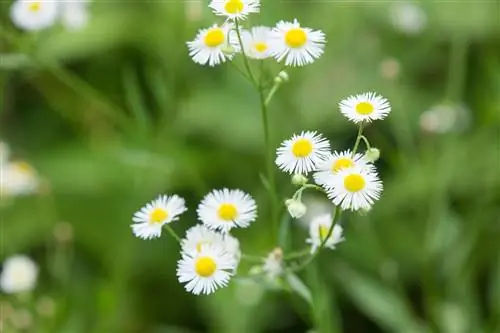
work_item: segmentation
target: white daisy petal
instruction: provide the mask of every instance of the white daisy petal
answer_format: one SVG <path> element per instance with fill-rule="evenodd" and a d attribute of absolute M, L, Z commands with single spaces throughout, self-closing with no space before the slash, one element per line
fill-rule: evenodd
<path fill-rule="evenodd" d="M 251 196 L 240 190 L 235 190 L 223 189 L 221 190 L 214 190 L 205 196 L 197 209 L 198 219 L 204 223 L 209 228 L 215 230 L 219 230 L 224 233 L 229 232 L 230 229 L 236 227 L 246 228 L 257 218 L 257 207 L 255 201 Z"/>
<path fill-rule="evenodd" d="M 163 225 L 170 223 L 179 219 L 179 216 L 187 210 L 184 199 L 176 195 L 169 196 L 165 195 L 161 195 L 134 214 L 132 219 L 134 223 L 131 225 L 134 235 L 143 239 L 150 239 L 160 237 L 161 235 Z"/>
<path fill-rule="evenodd" d="M 391 109 L 389 101 L 385 98 L 373 92 L 369 92 L 353 96 L 350 96 L 339 103 L 340 110 L 342 114 L 355 123 L 364 122 L 370 122 L 374 120 L 383 119 L 390 113 Z"/>
<path fill-rule="evenodd" d="M 196 295 L 203 294 L 212 294 L 216 289 L 227 286 L 235 270 L 237 263 L 232 254 L 224 250 L 224 248 L 216 245 L 202 245 L 199 252 L 191 253 L 183 252 L 181 258 L 178 262 L 177 271 L 179 282 L 186 283 L 185 288 L 187 291 Z"/>
<path fill-rule="evenodd" d="M 301 27 L 299 22 L 295 19 L 293 23 L 289 22 L 280 21 L 272 32 L 272 38 L 273 44 L 272 55 L 279 62 L 285 60 L 285 66 L 303 66 L 312 63 L 322 55 L 326 40 L 325 34 L 321 31 Z"/>
<path fill-rule="evenodd" d="M 283 171 L 292 174 L 306 174 L 316 169 L 317 164 L 329 157 L 330 151 L 330 146 L 329 142 L 316 132 L 309 131 L 307 132 L 303 132 L 299 135 L 293 135 L 291 139 L 285 140 L 277 150 L 277 157 L 275 161 L 276 165 Z"/>
<path fill-rule="evenodd" d="M 40 181 L 37 172 L 29 163 L 22 161 L 13 161 L 0 164 L 0 193 L 2 197 L 20 196 L 24 196 L 36 193 L 40 185 Z"/>
<path fill-rule="evenodd" d="M 212 0 L 209 6 L 213 11 L 216 15 L 225 16 L 229 19 L 235 20 L 236 19 L 245 19 L 248 14 L 254 13 L 258 13 L 260 10 L 260 0 Z"/>
<path fill-rule="evenodd" d="M 10 15 L 13 22 L 17 27 L 24 30 L 35 31 L 47 28 L 55 24 L 57 18 L 59 5 L 57 1 L 35 0 L 17 0 L 11 5 Z"/>
<path fill-rule="evenodd" d="M 327 188 L 328 196 L 336 206 L 340 205 L 343 210 L 349 210 L 356 211 L 361 209 L 365 210 L 370 209 L 374 202 L 379 199 L 383 186 L 376 172 L 372 169 L 354 167 L 340 170 L 338 173 L 333 176 L 330 183 L 331 187 Z"/>
<path fill-rule="evenodd" d="M 241 35 L 245 53 L 249 58 L 258 59 L 260 60 L 268 58 L 271 56 L 273 42 L 271 39 L 271 28 L 263 26 L 253 27 L 250 31 L 243 30 Z"/>
<path fill-rule="evenodd" d="M 200 30 L 193 41 L 187 42 L 187 46 L 189 50 L 189 54 L 196 63 L 203 65 L 207 64 L 212 67 L 231 59 L 233 55 L 222 51 L 230 46 L 237 51 L 239 47 L 236 43 L 233 44 L 234 39 L 229 37 L 232 26 L 231 24 L 225 24 L 219 27 L 217 24 L 215 24 L 209 28 Z"/>
<path fill-rule="evenodd" d="M 310 237 L 305 241 L 311 245 L 311 253 L 314 253 L 326 238 L 333 222 L 332 215 L 328 213 L 315 217 L 310 223 L 309 227 L 309 231 Z M 335 245 L 343 241 L 344 239 L 342 235 L 344 229 L 338 224 L 336 224 L 333 229 L 332 233 L 325 243 L 325 248 L 335 249 Z"/>
<path fill-rule="evenodd" d="M 316 183 L 319 185 L 330 187 L 333 181 L 333 178 L 336 173 L 342 169 L 350 167 L 358 166 L 362 168 L 369 168 L 375 172 L 374 166 L 366 159 L 364 155 L 358 153 L 353 156 L 349 149 L 340 153 L 335 151 L 326 159 L 318 163 L 317 168 L 318 171 L 313 176 Z"/>

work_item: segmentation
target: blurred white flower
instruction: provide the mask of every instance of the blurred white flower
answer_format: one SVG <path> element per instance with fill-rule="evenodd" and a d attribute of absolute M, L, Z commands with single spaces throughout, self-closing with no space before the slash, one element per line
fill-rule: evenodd
<path fill-rule="evenodd" d="M 235 20 L 237 19 L 241 20 L 246 19 L 247 15 L 253 13 L 258 13 L 260 10 L 260 0 L 212 0 L 209 6 L 213 11 L 215 15 L 225 16 L 229 19 Z"/>
<path fill-rule="evenodd" d="M 279 21 L 272 32 L 272 55 L 279 62 L 285 60 L 285 66 L 303 66 L 312 63 L 322 55 L 326 40 L 325 34 L 321 31 L 308 28 L 301 27 L 299 22 L 296 19 L 292 22 Z"/>
<path fill-rule="evenodd" d="M 453 132 L 461 132 L 465 130 L 470 126 L 471 118 L 470 111 L 465 107 L 463 105 L 451 103 L 445 103 L 443 104 L 439 104 L 432 107 L 428 110 L 422 113 L 420 117 L 420 126 L 422 130 L 429 133 L 442 134 Z"/>
<path fill-rule="evenodd" d="M 380 63 L 380 65 L 379 70 L 381 75 L 383 78 L 391 80 L 392 79 L 396 79 L 399 75 L 401 70 L 401 66 L 399 61 L 397 59 L 393 58 L 388 58 L 384 60 Z"/>
<path fill-rule="evenodd" d="M 292 218 L 300 218 L 307 212 L 307 208 L 301 201 L 293 199 L 287 199 L 285 202 L 288 211 Z"/>
<path fill-rule="evenodd" d="M 22 255 L 14 255 L 5 260 L 0 278 L 0 287 L 2 291 L 8 294 L 26 292 L 31 291 L 35 286 L 38 274 L 38 267 L 29 257 Z"/>
<path fill-rule="evenodd" d="M 0 192 L 2 196 L 20 196 L 29 195 L 35 193 L 39 187 L 39 179 L 36 170 L 31 165 L 26 162 L 20 161 L 16 161 L 14 162 L 9 162 L 4 164 L 0 164 Z"/>
<path fill-rule="evenodd" d="M 284 271 L 283 266 L 283 253 L 281 249 L 277 248 L 270 253 L 265 260 L 261 270 L 266 274 L 269 279 L 274 279 L 282 275 Z"/>
<path fill-rule="evenodd" d="M 305 241 L 309 244 L 311 244 L 311 253 L 314 253 L 326 238 L 328 234 L 333 222 L 332 215 L 329 213 L 322 215 L 318 216 L 311 221 L 309 231 L 309 238 Z M 342 235 L 344 229 L 337 223 L 333 228 L 332 232 L 326 241 L 324 247 L 332 249 L 335 249 L 336 244 L 341 243 L 344 239 Z"/>
<path fill-rule="evenodd" d="M 241 34 L 242 41 L 244 48 L 245 53 L 249 58 L 258 59 L 265 59 L 271 56 L 271 49 L 272 45 L 271 36 L 271 28 L 263 26 L 252 27 L 250 31 L 243 30 Z M 234 37 L 237 39 L 237 36 Z"/>
<path fill-rule="evenodd" d="M 425 27 L 427 22 L 426 14 L 420 6 L 415 3 L 411 2 L 395 2 L 391 5 L 390 12 L 390 20 L 395 29 L 403 33 L 412 35 L 420 33 Z"/>
<path fill-rule="evenodd" d="M 54 25 L 57 19 L 59 8 L 59 4 L 57 1 L 41 0 L 17 0 L 12 5 L 10 11 L 10 15 L 13 22 L 17 27 L 24 30 L 35 31 L 44 29 Z"/>
<path fill-rule="evenodd" d="M 87 25 L 89 20 L 88 5 L 88 0 L 74 0 L 70 1 L 61 2 L 60 14 L 61 16 L 61 21 L 64 27 L 69 30 L 79 30 L 83 28 Z"/>
<path fill-rule="evenodd" d="M 308 208 L 306 213 L 299 221 L 301 226 L 305 228 L 309 229 L 310 223 L 315 218 L 318 216 L 330 213 L 335 208 L 331 201 L 326 198 L 322 196 L 311 195 L 307 195 L 302 198 L 304 203 Z"/>

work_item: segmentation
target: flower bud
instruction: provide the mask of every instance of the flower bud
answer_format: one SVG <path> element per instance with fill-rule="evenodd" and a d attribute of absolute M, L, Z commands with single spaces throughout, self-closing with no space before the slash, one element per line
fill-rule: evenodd
<path fill-rule="evenodd" d="M 380 157 L 380 150 L 376 148 L 371 148 L 367 150 L 365 154 L 365 157 L 368 161 L 373 162 L 377 161 Z"/>
<path fill-rule="evenodd" d="M 306 213 L 307 209 L 307 207 L 300 201 L 293 199 L 287 199 L 285 203 L 287 207 L 288 211 L 293 218 L 300 218 Z"/>
<path fill-rule="evenodd" d="M 226 55 L 233 55 L 235 52 L 235 48 L 229 44 L 226 44 L 221 47 L 221 51 Z"/>
<path fill-rule="evenodd" d="M 276 77 L 275 77 L 274 81 L 279 84 L 290 81 L 289 80 L 289 76 L 286 71 L 280 71 Z"/>
<path fill-rule="evenodd" d="M 308 178 L 301 174 L 294 174 L 291 181 L 293 185 L 300 186 L 307 184 L 308 180 Z"/>

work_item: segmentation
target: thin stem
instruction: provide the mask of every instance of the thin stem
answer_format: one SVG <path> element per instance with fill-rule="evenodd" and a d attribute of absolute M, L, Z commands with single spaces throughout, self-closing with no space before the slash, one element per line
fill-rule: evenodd
<path fill-rule="evenodd" d="M 367 150 L 371 148 L 370 144 L 367 138 L 363 135 L 362 134 L 361 138 L 364 142 L 366 146 Z"/>
<path fill-rule="evenodd" d="M 254 85 L 254 86 L 258 87 L 259 86 L 258 82 L 252 72 L 243 44 L 240 31 L 238 19 L 235 19 L 235 26 L 238 40 L 241 51 L 242 52 L 244 65 L 247 70 L 249 76 Z"/>
<path fill-rule="evenodd" d="M 275 82 L 270 91 L 265 99 L 264 103 L 267 107 L 268 106 L 271 100 L 278 89 L 281 83 Z"/>
<path fill-rule="evenodd" d="M 229 62 L 237 71 L 239 73 L 253 85 L 255 85 L 255 84 L 250 77 L 233 62 L 231 62 L 233 61 Z"/>
<path fill-rule="evenodd" d="M 177 242 L 181 243 L 182 241 L 180 237 L 178 235 L 172 228 L 172 227 L 167 224 L 166 223 L 165 228 L 169 233 L 172 236 L 177 240 Z"/>
<path fill-rule="evenodd" d="M 359 145 L 362 135 L 364 124 L 362 121 L 359 126 L 359 128 L 357 136 L 353 150 L 352 155 L 352 157 L 354 157 L 356 153 L 359 146 Z"/>
<path fill-rule="evenodd" d="M 283 257 L 283 260 L 292 260 L 300 258 L 310 254 L 310 248 L 299 251 L 293 252 Z"/>
<path fill-rule="evenodd" d="M 323 193 L 326 193 L 324 188 L 320 186 L 313 184 L 305 184 L 294 193 L 293 198 L 295 198 L 300 197 L 303 191 L 307 189 L 314 189 Z"/>

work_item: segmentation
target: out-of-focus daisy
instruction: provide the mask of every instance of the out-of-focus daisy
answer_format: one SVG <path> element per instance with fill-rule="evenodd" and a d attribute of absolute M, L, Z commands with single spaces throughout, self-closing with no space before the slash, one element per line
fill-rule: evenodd
<path fill-rule="evenodd" d="M 57 19 L 59 6 L 59 2 L 55 1 L 39 0 L 40 1 L 32 0 L 17 0 L 12 4 L 10 14 L 13 22 L 19 29 L 34 31 L 44 29 L 53 25 Z"/>
<path fill-rule="evenodd" d="M 232 28 L 232 24 L 224 24 L 222 27 L 215 24 L 209 28 L 200 30 L 193 41 L 187 42 L 187 45 L 189 50 L 189 54 L 196 63 L 203 65 L 207 64 L 212 67 L 232 58 L 232 54 L 228 54 L 224 49 L 231 48 L 238 49 L 238 45 L 231 42 L 235 38 L 229 38 L 230 32 Z"/>
<path fill-rule="evenodd" d="M 330 183 L 331 187 L 327 189 L 329 198 L 332 199 L 333 203 L 338 206 L 340 205 L 343 210 L 353 210 L 368 209 L 373 205 L 374 201 L 379 199 L 383 186 L 376 172 L 369 169 L 357 167 L 341 169 L 338 173 L 333 176 Z"/>
<path fill-rule="evenodd" d="M 29 257 L 22 255 L 15 255 L 8 258 L 3 264 L 3 269 L 0 278 L 0 287 L 2 291 L 9 294 L 14 293 L 27 292 L 32 290 L 35 286 L 38 274 L 38 267 Z"/>
<path fill-rule="evenodd" d="M 87 24 L 89 19 L 88 6 L 88 0 L 81 0 L 76 1 L 61 2 L 61 20 L 63 25 L 69 30 L 78 30 L 84 28 Z"/>
<path fill-rule="evenodd" d="M 223 189 L 221 190 L 214 190 L 204 197 L 197 210 L 199 220 L 203 222 L 209 229 L 218 230 L 222 232 L 227 232 L 232 228 L 237 227 L 246 228 L 257 218 L 257 207 L 253 198 L 248 194 L 240 190 L 235 190 Z"/>
<path fill-rule="evenodd" d="M 373 92 L 369 92 L 353 96 L 350 96 L 339 103 L 340 110 L 342 114 L 355 123 L 363 122 L 370 122 L 373 120 L 383 119 L 390 113 L 391 109 L 389 101 L 385 98 Z"/>
<path fill-rule="evenodd" d="M 260 9 L 260 0 L 212 0 L 209 6 L 213 11 L 217 15 L 225 16 L 232 20 L 239 19 L 245 19 L 248 14 L 254 13 L 258 13 Z"/>
<path fill-rule="evenodd" d="M 217 288 L 225 287 L 228 283 L 235 270 L 236 262 L 232 254 L 225 251 L 223 247 L 212 245 L 202 245 L 199 252 L 191 253 L 182 252 L 182 258 L 178 261 L 177 274 L 180 283 L 187 283 L 184 288 L 189 292 L 191 292 L 196 295 L 203 294 L 212 294 Z"/>
<path fill-rule="evenodd" d="M 284 271 L 283 266 L 283 252 L 279 247 L 270 253 L 266 258 L 262 267 L 262 271 L 266 274 L 268 278 L 273 279 L 283 274 Z"/>
<path fill-rule="evenodd" d="M 221 247 L 227 252 L 233 254 L 235 259 L 239 260 L 241 254 L 240 252 L 239 241 L 235 238 L 228 234 L 222 234 L 208 228 L 203 225 L 196 225 L 188 230 L 185 237 L 182 242 L 182 251 L 188 253 L 200 253 L 203 245 L 213 245 Z"/>
<path fill-rule="evenodd" d="M 303 66 L 312 63 L 323 54 L 323 49 L 326 42 L 325 34 L 319 30 L 313 30 L 309 28 L 305 28 L 301 27 L 299 22 L 295 19 L 293 23 L 289 22 L 280 21 L 272 32 L 273 47 L 272 54 L 279 63 L 284 59 L 287 66 Z"/>
<path fill-rule="evenodd" d="M 390 12 L 390 20 L 395 29 L 403 33 L 410 35 L 414 35 L 419 33 L 425 28 L 427 21 L 426 13 L 423 10 L 418 4 L 411 2 L 396 2 L 391 5 Z"/>
<path fill-rule="evenodd" d="M 39 186 L 39 179 L 36 171 L 29 163 L 22 161 L 16 161 L 3 164 L 0 164 L 0 191 L 3 196 L 20 196 L 29 195 L 35 193 Z"/>
<path fill-rule="evenodd" d="M 309 226 L 309 238 L 305 241 L 311 245 L 311 253 L 314 253 L 326 238 L 328 234 L 333 222 L 331 214 L 327 213 L 316 217 L 312 220 Z M 326 241 L 324 247 L 332 249 L 335 249 L 335 245 L 343 241 L 344 239 L 342 235 L 344 229 L 337 223 L 333 228 L 332 232 L 330 236 Z"/>
<path fill-rule="evenodd" d="M 134 234 L 138 237 L 144 239 L 150 239 L 161 236 L 162 228 L 165 224 L 178 220 L 180 215 L 187 210 L 184 199 L 176 195 L 169 196 L 167 195 L 161 195 L 133 215 L 133 223 L 131 226 Z"/>
<path fill-rule="evenodd" d="M 326 160 L 322 161 L 317 164 L 317 170 L 319 171 L 314 174 L 314 178 L 315 182 L 319 185 L 324 185 L 328 186 L 332 183 L 332 178 L 336 173 L 345 168 L 357 166 L 364 168 L 365 167 L 373 168 L 373 165 L 366 160 L 363 155 L 358 153 L 353 156 L 349 149 L 346 151 L 340 152 L 334 151 Z"/>
<path fill-rule="evenodd" d="M 308 132 L 303 132 L 299 135 L 293 135 L 291 139 L 285 140 L 277 150 L 277 157 L 275 162 L 280 169 L 291 174 L 295 173 L 300 174 L 306 174 L 311 171 L 315 170 L 317 164 L 328 157 L 330 153 L 330 145 L 328 141 L 322 137 L 322 135 L 312 131 L 306 131 Z"/>
<path fill-rule="evenodd" d="M 271 28 L 266 27 L 262 26 L 253 27 L 250 31 L 242 31 L 242 40 L 245 52 L 245 53 L 249 58 L 258 59 L 265 59 L 271 56 L 272 47 L 271 32 Z"/>

